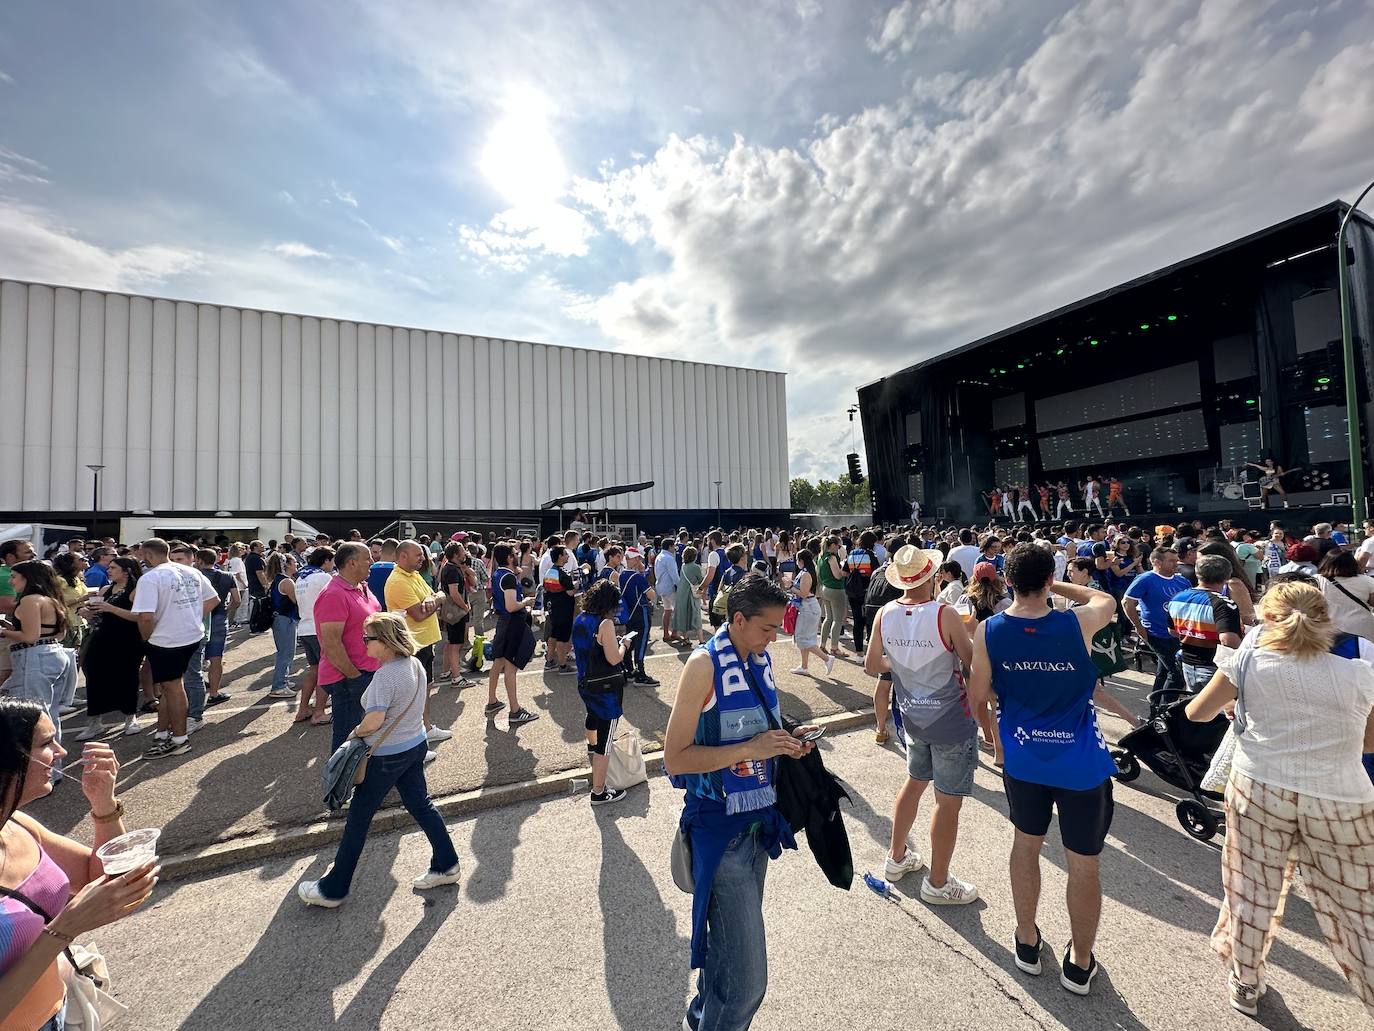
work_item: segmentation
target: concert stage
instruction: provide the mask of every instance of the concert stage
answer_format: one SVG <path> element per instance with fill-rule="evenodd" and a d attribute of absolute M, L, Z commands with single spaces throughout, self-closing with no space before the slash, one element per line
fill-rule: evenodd
<path fill-rule="evenodd" d="M 1334 239 L 1346 205 L 1336 202 L 949 352 L 858 389 L 875 517 L 884 521 L 907 521 L 912 497 L 920 501 L 925 519 L 965 523 L 989 518 L 983 493 L 1005 485 L 1067 483 L 1077 519 L 1085 517 L 1081 482 L 1096 474 L 1105 506 L 1108 479 L 1119 478 L 1132 523 L 1154 525 L 1199 517 L 1209 524 L 1223 518 L 1257 528 L 1276 518 L 1292 526 L 1350 515 L 1348 447 Z M 1374 302 L 1374 222 L 1357 213 L 1347 229 L 1359 418 L 1364 439 L 1374 418 L 1371 337 Z M 1271 494 L 1267 510 L 1259 507 L 1259 470 L 1246 466 L 1268 457 L 1284 470 L 1289 509 Z"/>

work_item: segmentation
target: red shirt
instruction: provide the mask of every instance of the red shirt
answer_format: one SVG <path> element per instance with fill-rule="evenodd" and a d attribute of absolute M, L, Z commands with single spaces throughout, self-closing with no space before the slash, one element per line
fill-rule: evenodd
<path fill-rule="evenodd" d="M 349 660 L 360 671 L 374 671 L 379 668 L 379 662 L 368 657 L 363 639 L 363 623 L 368 616 L 382 609 L 368 588 L 366 581 L 355 587 L 336 574 L 316 599 L 314 611 L 317 636 L 323 623 L 343 623 L 342 643 Z M 327 655 L 322 653 L 319 666 L 318 683 L 323 686 L 344 680 L 344 675 L 331 663 Z"/>

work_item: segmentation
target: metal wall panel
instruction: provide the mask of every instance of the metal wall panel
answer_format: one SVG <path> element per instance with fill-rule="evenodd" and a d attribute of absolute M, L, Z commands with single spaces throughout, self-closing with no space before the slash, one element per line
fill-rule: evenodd
<path fill-rule="evenodd" d="M 129 345 L 130 299 L 122 295 L 109 295 L 104 298 L 103 313 L 104 318 L 100 415 L 101 419 L 101 461 L 107 467 L 101 472 L 99 502 L 101 509 L 126 510 L 126 495 L 129 478 L 127 469 L 130 384 L 129 373 Z"/>
<path fill-rule="evenodd" d="M 612 502 L 626 508 L 715 508 L 718 477 L 725 508 L 784 507 L 788 496 L 784 381 L 781 375 L 647 357 L 0 280 L 0 368 L 23 370 L 0 378 L 0 404 L 14 430 L 0 438 L 0 508 L 39 511 L 81 511 L 91 502 L 89 463 L 103 463 L 100 506 L 115 511 L 411 511 L 532 509 L 553 497 L 617 483 L 653 479 L 655 487 Z"/>

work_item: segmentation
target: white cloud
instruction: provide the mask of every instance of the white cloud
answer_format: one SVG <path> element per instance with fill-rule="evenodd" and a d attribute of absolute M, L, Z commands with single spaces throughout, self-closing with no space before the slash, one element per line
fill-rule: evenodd
<path fill-rule="evenodd" d="M 272 245 L 269 249 L 276 253 L 289 257 L 298 258 L 329 258 L 328 254 L 304 243 L 293 241 L 287 241 Z"/>
<path fill-rule="evenodd" d="M 356 209 L 360 206 L 354 194 L 340 186 L 337 182 L 331 182 L 331 188 L 334 198 L 343 203 Z"/>
<path fill-rule="evenodd" d="M 288 205 L 294 205 L 296 201 L 295 197 L 288 191 L 282 188 L 276 195 L 279 200 Z"/>
<path fill-rule="evenodd" d="M 1109 0 L 1090 0 L 1049 25 L 1035 51 L 1019 64 L 971 75 L 922 79 L 909 93 L 846 118 L 829 118 L 795 148 L 671 136 L 650 159 L 574 186 L 576 201 L 625 244 L 655 253 L 654 270 L 616 283 L 591 306 L 604 333 L 622 345 L 751 363 L 758 348 L 773 347 L 788 370 L 792 439 L 814 443 L 862 382 L 1330 200 L 1367 173 L 1374 45 L 1321 41 L 1285 7 L 1234 0 L 1168 0 L 1145 11 Z M 1349 40 L 1374 38 L 1374 16 L 1367 10 L 1343 31 Z M 964 23 L 940 6 L 951 29 Z"/>
<path fill-rule="evenodd" d="M 12 76 L 0 69 L 0 82 L 12 85 L 15 81 Z"/>
<path fill-rule="evenodd" d="M 936 38 L 946 34 L 963 35 L 986 25 L 1005 9 L 1005 0 L 905 0 L 889 10 L 875 25 L 875 32 L 867 40 L 869 48 L 876 53 L 885 54 L 889 60 L 910 53 L 928 38 Z"/>
<path fill-rule="evenodd" d="M 507 271 L 519 271 L 527 268 L 534 259 L 544 254 L 566 257 L 579 257 L 588 254 L 588 243 L 596 231 L 582 213 L 564 204 L 549 204 L 509 209 L 494 215 L 486 227 L 461 226 L 458 231 L 460 240 L 469 251 L 486 262 Z"/>
<path fill-rule="evenodd" d="M 150 289 L 200 265 L 204 256 L 195 250 L 165 245 L 146 245 L 123 249 L 106 249 L 83 240 L 70 228 L 61 224 L 46 211 L 0 198 L 0 274 L 31 280 L 60 283 L 100 289 L 127 290 Z"/>
<path fill-rule="evenodd" d="M 0 182 L 35 184 L 46 184 L 50 181 L 42 173 L 48 171 L 41 163 L 0 145 Z"/>

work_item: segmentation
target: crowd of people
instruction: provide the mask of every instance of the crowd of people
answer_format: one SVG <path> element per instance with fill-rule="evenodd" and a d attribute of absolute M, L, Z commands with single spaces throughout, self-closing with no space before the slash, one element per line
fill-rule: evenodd
<path fill-rule="evenodd" d="M 770 647 L 789 634 L 799 654 L 790 676 L 827 676 L 848 659 L 874 677 L 875 740 L 904 750 L 908 774 L 895 798 L 885 876 L 892 883 L 924 870 L 916 894 L 929 905 L 967 905 L 981 890 L 956 874 L 959 819 L 983 751 L 1002 778 L 1013 830 L 1009 858 L 1015 966 L 1030 977 L 1042 973 L 1042 942 L 1037 922 L 1040 850 L 1055 814 L 1068 859 L 1070 938 L 1059 965 L 1061 985 L 1077 995 L 1091 992 L 1101 900 L 1098 860 L 1112 821 L 1114 764 L 1097 720 L 1099 708 L 1137 725 L 1141 721 L 1105 684 L 1134 655 L 1153 664 L 1152 713 L 1182 704 L 1199 721 L 1236 708 L 1240 744 L 1226 799 L 1225 899 L 1211 944 L 1228 964 L 1231 1005 L 1253 1014 L 1265 989 L 1264 962 L 1297 861 L 1330 947 L 1356 994 L 1374 1012 L 1374 928 L 1358 886 L 1374 872 L 1374 780 L 1360 760 L 1374 745 L 1374 625 L 1374 521 L 1356 538 L 1345 524 L 1320 523 L 1298 536 L 1276 521 L 1264 533 L 1222 523 L 1145 527 L 1070 519 L 1017 528 L 932 526 L 713 530 L 619 539 L 581 522 L 547 538 L 461 531 L 443 538 L 288 538 L 282 541 L 69 541 L 42 562 L 26 540 L 0 542 L 0 690 L 0 787 L 5 807 L 0 895 L 48 870 L 48 919 L 11 895 L 0 908 L 15 945 L 0 957 L 0 1002 L 25 1015 L 17 1027 L 57 1027 L 63 998 L 55 946 L 136 908 L 157 876 L 151 868 L 107 879 L 88 849 L 48 832 L 18 810 L 48 792 L 63 772 L 62 720 L 84 709 L 82 785 L 92 805 L 99 844 L 122 830 L 109 737 L 151 732 L 148 761 L 186 754 L 208 708 L 226 701 L 224 656 L 256 634 L 270 634 L 274 655 L 268 698 L 287 702 L 292 723 L 331 727 L 330 753 L 360 738 L 370 753 L 329 872 L 297 887 L 304 903 L 334 908 L 346 901 L 372 819 L 393 786 L 432 846 L 431 864 L 413 882 L 421 890 L 457 883 L 461 861 L 428 792 L 424 767 L 453 732 L 429 718 L 432 692 L 487 685 L 485 715 L 517 729 L 541 716 L 520 698 L 517 674 L 541 656 L 548 675 L 570 678 L 584 703 L 592 807 L 625 798 L 606 775 L 626 689 L 659 687 L 646 664 L 655 625 L 662 646 L 693 649 L 679 677 L 664 743 L 664 767 L 687 797 L 680 827 L 694 878 L 692 965 L 700 974 L 683 1026 L 696 1030 L 748 1027 L 768 985 L 761 909 L 766 863 L 796 843 L 777 813 L 777 762 L 810 754 L 816 727 L 783 727 Z M 929 866 L 910 836 L 923 798 L 931 798 Z M 1107 512 L 1120 491 L 1108 481 Z"/>

